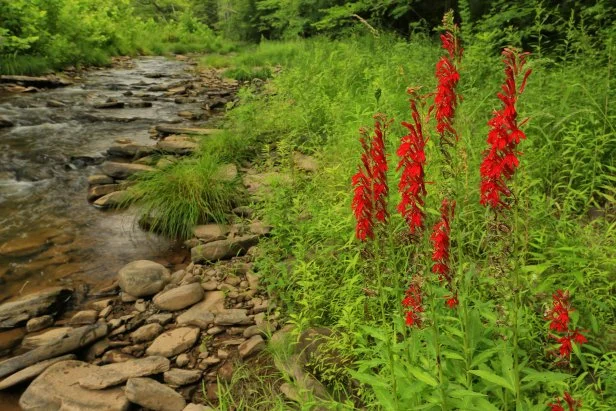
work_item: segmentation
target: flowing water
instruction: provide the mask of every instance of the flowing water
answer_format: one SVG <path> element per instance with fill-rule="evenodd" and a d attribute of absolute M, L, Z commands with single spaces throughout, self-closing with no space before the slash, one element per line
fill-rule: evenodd
<path fill-rule="evenodd" d="M 192 79 L 186 63 L 162 58 L 135 59 L 131 67 L 89 71 L 79 83 L 69 87 L 22 94 L 0 94 L 0 115 L 15 123 L 15 127 L 0 129 L 0 247 L 5 243 L 24 244 L 31 252 L 0 255 L 0 302 L 18 294 L 25 294 L 45 286 L 60 284 L 76 286 L 83 285 L 95 286 L 110 280 L 121 266 L 135 259 L 155 259 L 173 252 L 173 244 L 152 234 L 145 233 L 136 227 L 131 212 L 106 212 L 93 208 L 86 200 L 87 176 L 98 172 L 95 163 L 101 163 L 106 149 L 118 138 L 128 138 L 138 143 L 153 144 L 148 131 L 155 124 L 178 121 L 177 111 L 197 108 L 197 104 L 175 104 L 173 98 L 165 97 L 161 86 Z M 94 105 L 111 98 L 128 103 L 125 109 L 94 109 Z M 144 101 L 152 102 L 152 107 L 141 107 Z"/>

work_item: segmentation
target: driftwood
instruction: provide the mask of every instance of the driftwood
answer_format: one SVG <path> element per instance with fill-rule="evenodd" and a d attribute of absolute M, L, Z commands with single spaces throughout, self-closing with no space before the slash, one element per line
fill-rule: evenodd
<path fill-rule="evenodd" d="M 29 366 L 39 362 L 45 360 L 71 352 L 106 336 L 108 332 L 108 328 L 106 323 L 102 322 L 74 329 L 63 339 L 54 343 L 34 349 L 21 355 L 0 362 L 0 379 L 4 377 Z"/>

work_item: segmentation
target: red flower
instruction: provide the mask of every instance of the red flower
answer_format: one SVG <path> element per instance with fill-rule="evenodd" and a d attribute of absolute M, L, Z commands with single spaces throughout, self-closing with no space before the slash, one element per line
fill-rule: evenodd
<path fill-rule="evenodd" d="M 443 199 L 441 207 L 441 217 L 434 227 L 430 239 L 433 246 L 432 259 L 434 263 L 432 267 L 432 272 L 439 275 L 439 281 L 450 281 L 449 257 L 450 239 L 450 220 L 453 216 L 455 207 L 455 202 L 450 203 L 448 199 Z"/>
<path fill-rule="evenodd" d="M 558 351 L 561 358 L 566 363 L 569 359 L 572 352 L 574 343 L 580 345 L 588 342 L 578 329 L 572 330 L 570 327 L 570 313 L 574 311 L 570 302 L 570 296 L 568 291 L 557 290 L 553 295 L 552 308 L 546 310 L 545 317 L 549 324 L 549 329 L 557 333 L 549 336 L 560 344 Z"/>
<path fill-rule="evenodd" d="M 484 158 L 480 166 L 481 182 L 481 192 L 480 203 L 485 206 L 489 206 L 494 210 L 509 206 L 504 200 L 513 194 L 507 186 L 507 181 L 511 179 L 519 165 L 517 146 L 521 140 L 526 138 L 525 134 L 519 128 L 517 117 L 516 103 L 519 96 L 524 90 L 526 82 L 531 70 L 524 72 L 520 87 L 516 87 L 516 82 L 522 73 L 528 53 L 519 53 L 513 49 L 505 48 L 503 52 L 505 67 L 505 82 L 502 86 L 502 92 L 497 94 L 502 103 L 502 109 L 493 112 L 493 117 L 488 123 L 490 128 L 487 140 L 490 147 L 484 154 Z"/>
<path fill-rule="evenodd" d="M 354 196 L 352 202 L 353 213 L 356 219 L 356 237 L 363 242 L 368 238 L 374 238 L 374 221 L 385 222 L 388 216 L 387 205 L 388 188 L 386 175 L 388 169 L 384 141 L 384 132 L 391 122 L 382 114 L 374 115 L 375 121 L 374 134 L 371 138 L 365 129 L 360 129 L 360 140 L 363 150 L 358 171 L 352 178 L 352 184 L 354 188 Z"/>
<path fill-rule="evenodd" d="M 459 301 L 456 294 L 455 296 L 448 297 L 446 301 L 446 305 L 451 309 L 453 309 L 457 307 L 459 303 Z"/>
<path fill-rule="evenodd" d="M 580 400 L 573 399 L 569 393 L 565 391 L 564 394 L 564 400 L 568 407 L 568 411 L 575 411 L 577 407 L 581 407 L 582 404 Z M 557 396 L 556 403 L 549 403 L 548 406 L 551 407 L 551 411 L 565 411 L 565 407 L 564 409 L 561 398 Z"/>
<path fill-rule="evenodd" d="M 403 307 L 407 308 L 405 315 L 405 323 L 409 326 L 415 326 L 420 327 L 422 321 L 420 315 L 424 310 L 422 303 L 422 298 L 421 287 L 418 281 L 412 281 L 405 293 L 405 297 L 402 302 Z"/>
<path fill-rule="evenodd" d="M 453 121 L 459 100 L 456 90 L 460 77 L 457 66 L 461 60 L 463 49 L 461 48 L 459 36 L 459 29 L 457 25 L 453 24 L 453 13 L 446 13 L 443 20 L 443 24 L 446 28 L 446 32 L 440 36 L 442 44 L 442 48 L 447 51 L 447 55 L 441 57 L 437 63 L 435 75 L 438 80 L 437 91 L 436 89 L 434 104 L 431 108 L 435 110 L 435 116 L 437 123 L 436 127 L 441 139 L 441 145 L 452 144 L 458 140 L 458 135 L 453 126 Z"/>
<path fill-rule="evenodd" d="M 408 129 L 408 134 L 402 138 L 397 154 L 400 159 L 396 170 L 403 169 L 398 187 L 401 194 L 401 200 L 397 208 L 407 223 L 412 235 L 423 230 L 425 215 L 423 208 L 425 201 L 426 191 L 424 177 L 424 166 L 426 159 L 424 148 L 426 140 L 423 135 L 422 123 L 417 104 L 423 98 L 417 94 L 417 89 L 410 88 L 406 91 L 410 94 L 410 106 L 413 123 L 402 122 L 402 125 Z"/>

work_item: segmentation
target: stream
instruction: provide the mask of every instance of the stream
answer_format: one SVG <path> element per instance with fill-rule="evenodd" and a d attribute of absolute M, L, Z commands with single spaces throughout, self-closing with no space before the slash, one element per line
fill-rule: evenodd
<path fill-rule="evenodd" d="M 36 93 L 0 94 L 0 116 L 14 123 L 14 128 L 0 128 L 0 302 L 17 295 L 26 294 L 51 285 L 63 285 L 91 289 L 111 281 L 120 267 L 131 261 L 141 259 L 164 260 L 177 254 L 177 246 L 166 239 L 142 231 L 136 226 L 135 217 L 130 211 L 100 211 L 86 201 L 89 174 L 97 174 L 97 167 L 104 159 L 104 152 L 115 140 L 128 138 L 139 144 L 153 144 L 148 130 L 157 123 L 179 123 L 178 111 L 199 108 L 199 103 L 176 104 L 173 97 L 165 97 L 166 87 L 173 83 L 191 80 L 188 63 L 159 57 L 134 59 L 120 67 L 85 72 L 81 80 L 70 87 L 45 90 Z M 124 108 L 98 109 L 94 106 L 116 98 L 126 103 Z"/>

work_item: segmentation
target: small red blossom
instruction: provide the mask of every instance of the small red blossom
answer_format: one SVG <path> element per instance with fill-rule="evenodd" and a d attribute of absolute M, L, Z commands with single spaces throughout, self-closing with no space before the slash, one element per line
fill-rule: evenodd
<path fill-rule="evenodd" d="M 411 283 L 405 293 L 405 297 L 402 302 L 403 307 L 406 309 L 405 320 L 406 325 L 413 327 L 413 326 L 420 327 L 422 323 L 421 314 L 424 310 L 422 303 L 422 292 L 420 283 L 415 278 Z"/>
<path fill-rule="evenodd" d="M 352 178 L 352 184 L 354 188 L 354 194 L 352 202 L 352 207 L 356 222 L 356 237 L 362 241 L 374 238 L 374 225 L 376 221 L 384 223 L 388 217 L 387 206 L 388 186 L 386 177 L 388 168 L 384 140 L 384 133 L 391 121 L 381 114 L 376 114 L 375 119 L 374 134 L 372 138 L 364 128 L 360 129 L 360 141 L 363 151 L 357 173 Z"/>
<path fill-rule="evenodd" d="M 487 140 L 490 147 L 484 154 L 484 158 L 480 167 L 481 181 L 480 192 L 481 190 L 480 203 L 485 206 L 489 206 L 495 210 L 509 207 L 505 199 L 510 197 L 512 193 L 507 183 L 513 176 L 519 165 L 519 153 L 516 146 L 527 136 L 520 130 L 517 118 L 516 101 L 522 93 L 531 70 L 523 71 L 528 53 L 519 53 L 516 49 L 505 48 L 503 52 L 503 61 L 505 65 L 505 82 L 502 86 L 502 91 L 497 94 L 502 104 L 502 108 L 494 112 L 488 123 L 490 128 Z M 516 83 L 523 74 L 520 86 Z"/>
<path fill-rule="evenodd" d="M 450 221 L 454 214 L 455 202 L 451 202 L 447 199 L 443 199 L 441 207 L 441 219 L 434 225 L 430 239 L 433 245 L 432 258 L 433 263 L 432 272 L 438 275 L 440 282 L 446 281 L 451 281 L 449 265 L 450 231 Z"/>
<path fill-rule="evenodd" d="M 446 297 L 446 304 L 450 309 L 454 309 L 455 308 L 459 305 L 459 301 L 456 294 L 455 296 Z"/>
<path fill-rule="evenodd" d="M 397 209 L 407 222 L 411 235 L 423 231 L 425 215 L 423 209 L 426 195 L 424 166 L 426 162 L 425 147 L 426 140 L 423 134 L 422 123 L 417 104 L 421 104 L 423 97 L 418 95 L 417 90 L 410 88 L 406 91 L 410 94 L 410 107 L 412 119 L 412 123 L 402 122 L 403 126 L 408 129 L 408 134 L 402 137 L 397 154 L 400 159 L 397 168 L 402 171 L 398 187 L 401 197 Z"/>
<path fill-rule="evenodd" d="M 560 358 L 564 363 L 568 362 L 573 350 L 573 344 L 581 345 L 589 341 L 581 333 L 579 329 L 570 329 L 570 313 L 574 311 L 570 301 L 570 295 L 568 291 L 557 290 L 553 295 L 552 300 L 552 307 L 545 311 L 545 318 L 549 323 L 549 329 L 557 334 L 550 334 L 550 337 L 558 342 L 559 346 L 558 351 Z"/>
<path fill-rule="evenodd" d="M 564 400 L 566 405 L 567 405 L 568 409 L 567 411 L 574 411 L 582 406 L 581 400 L 577 400 L 573 398 L 566 390 L 563 395 L 563 400 L 559 397 L 556 398 L 556 402 L 550 403 L 548 405 L 551 409 L 551 411 L 565 411 L 562 401 Z"/>

